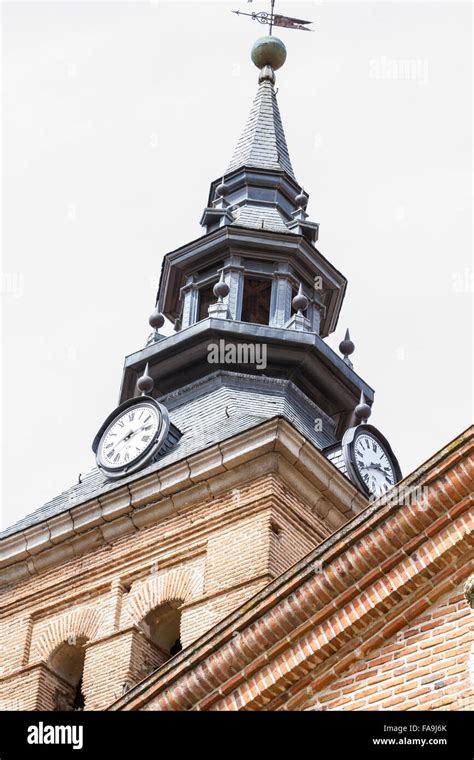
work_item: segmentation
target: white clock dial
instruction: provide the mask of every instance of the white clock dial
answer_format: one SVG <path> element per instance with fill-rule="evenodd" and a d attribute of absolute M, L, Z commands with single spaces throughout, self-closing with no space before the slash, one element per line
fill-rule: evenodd
<path fill-rule="evenodd" d="M 396 477 L 394 468 L 384 448 L 378 440 L 368 432 L 362 431 L 356 436 L 354 443 L 354 455 L 355 465 L 369 492 L 377 497 L 382 495 L 392 487 L 396 481 Z"/>
<path fill-rule="evenodd" d="M 160 424 L 159 411 L 150 404 L 138 404 L 128 409 L 115 419 L 109 426 L 100 442 L 98 454 L 103 465 L 108 469 L 121 469 L 129 465 L 144 454 L 147 449 L 153 444 Z"/>

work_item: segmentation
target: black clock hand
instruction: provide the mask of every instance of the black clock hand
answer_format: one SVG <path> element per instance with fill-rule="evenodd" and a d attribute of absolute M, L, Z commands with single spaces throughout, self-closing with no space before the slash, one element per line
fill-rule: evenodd
<path fill-rule="evenodd" d="M 148 427 L 145 422 L 145 424 L 135 430 L 130 432 L 126 438 L 127 443 L 131 442 L 132 438 L 136 436 L 136 435 L 144 430 Z"/>
<path fill-rule="evenodd" d="M 126 439 L 131 436 L 130 435 L 131 431 L 127 431 L 118 441 L 115 442 L 114 449 Z"/>

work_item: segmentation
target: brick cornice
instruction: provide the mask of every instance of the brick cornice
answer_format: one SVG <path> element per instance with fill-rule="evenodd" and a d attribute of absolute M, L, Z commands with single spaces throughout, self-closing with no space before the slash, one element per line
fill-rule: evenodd
<path fill-rule="evenodd" d="M 56 597 L 58 590 L 68 588 L 68 599 L 63 603 L 66 610 L 72 602 L 77 602 L 92 593 L 99 594 L 110 589 L 110 584 L 118 571 L 124 584 L 147 577 L 150 572 L 149 567 L 143 567 L 143 563 L 149 560 L 150 564 L 154 563 L 156 552 L 153 546 L 137 556 L 125 554 L 121 557 L 119 564 L 97 577 L 97 566 L 80 571 L 81 583 L 90 583 L 86 591 L 82 588 L 75 591 L 70 588 L 71 580 L 69 576 L 51 582 L 51 586 L 32 591 L 28 584 L 23 584 L 23 588 L 17 592 L 11 602 L 2 604 L 0 619 L 16 610 L 32 606 L 41 600 L 41 617 L 48 613 L 51 605 L 57 610 Z M 273 508 L 276 514 L 284 514 L 281 506 L 274 495 L 266 495 L 238 508 L 230 507 L 211 517 L 207 517 L 201 533 L 192 537 L 191 530 L 186 530 L 179 534 L 179 539 L 173 534 L 161 542 L 161 549 L 166 549 L 169 543 L 170 552 L 160 562 L 162 570 L 173 567 L 184 560 L 189 561 L 205 553 L 207 536 L 215 524 L 219 525 L 236 523 L 244 517 Z M 287 520 L 295 524 L 300 520 L 309 535 L 312 535 L 315 542 L 322 540 L 321 534 L 295 510 L 295 515 L 285 514 Z M 105 556 L 102 564 L 109 565 L 109 559 Z M 226 592 L 221 590 L 216 596 Z"/>
<path fill-rule="evenodd" d="M 316 670 L 311 669 L 308 674 L 286 690 L 285 694 L 269 700 L 266 709 L 300 709 L 299 705 L 307 698 L 309 690 L 313 694 L 330 684 L 346 672 L 355 664 L 370 655 L 391 640 L 396 634 L 414 621 L 447 593 L 451 592 L 461 584 L 469 571 L 469 563 L 472 553 L 467 552 L 458 558 L 461 568 L 455 572 L 449 566 L 424 583 L 421 589 L 416 590 L 381 619 L 379 625 L 370 626 L 356 637 L 341 645 L 336 654 L 326 660 L 322 666 Z"/>
<path fill-rule="evenodd" d="M 472 458 L 474 428 L 470 429 L 404 480 L 401 486 L 410 489 L 431 485 L 428 495 L 411 503 L 392 505 L 379 501 L 371 505 L 287 572 L 193 645 L 192 652 L 185 651 L 147 678 L 114 704 L 110 709 L 160 709 L 164 710 L 215 709 L 257 709 L 273 701 L 292 684 L 326 662 L 345 644 L 351 650 L 358 640 L 365 654 L 366 646 L 378 647 L 428 605 L 434 593 L 468 573 L 472 554 L 473 497 L 471 492 L 474 470 Z M 336 663 L 332 677 L 341 671 Z M 459 564 L 459 571 L 452 570 L 454 562 Z"/>
<path fill-rule="evenodd" d="M 378 596 L 372 595 L 377 585 L 373 583 L 364 596 L 357 592 L 351 600 L 334 609 L 329 608 L 320 615 L 308 618 L 304 625 L 293 628 L 285 642 L 278 642 L 275 649 L 266 650 L 266 662 L 260 661 L 255 670 L 244 669 L 240 685 L 233 679 L 221 685 L 219 695 L 215 692 L 195 705 L 194 709 L 234 709 L 235 686 L 239 685 L 239 708 L 251 709 L 272 703 L 274 709 L 278 709 L 317 674 L 313 687 L 327 685 L 359 660 L 383 645 L 414 618 L 424 612 L 444 591 L 462 581 L 470 569 L 465 565 L 455 573 L 450 566 L 441 570 L 442 564 L 435 561 L 403 588 L 395 585 L 393 576 L 378 584 Z M 443 560 L 461 559 L 466 562 L 469 556 L 467 552 L 461 554 L 448 552 Z M 288 682 L 295 673 L 299 676 L 299 683 L 290 690 Z M 417 589 L 417 584 L 423 582 L 422 594 Z M 404 597 L 397 603 L 397 595 Z M 437 580 L 433 584 L 433 571 Z M 309 586 L 304 591 L 309 594 Z"/>

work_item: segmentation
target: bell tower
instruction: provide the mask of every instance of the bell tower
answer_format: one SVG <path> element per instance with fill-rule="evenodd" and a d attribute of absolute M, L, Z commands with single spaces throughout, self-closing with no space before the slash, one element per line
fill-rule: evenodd
<path fill-rule="evenodd" d="M 355 348 L 347 332 L 337 355 L 324 341 L 336 329 L 347 281 L 317 247 L 319 226 L 308 217 L 308 194 L 299 183 L 292 166 L 275 91 L 276 73 L 286 60 L 285 44 L 271 35 L 257 40 L 250 54 L 258 72 L 258 88 L 248 118 L 226 170 L 212 182 L 201 219 L 202 235 L 165 255 L 147 344 L 125 359 L 118 407 L 109 412 L 93 441 L 97 467 L 73 487 L 6 530 L 1 537 L 5 551 L 0 577 L 11 605 L 2 629 L 9 657 L 3 667 L 5 699 L 17 698 L 30 709 L 106 708 L 169 660 L 258 596 L 285 571 L 293 572 L 308 554 L 367 506 L 369 496 L 380 496 L 400 479 L 399 467 L 386 439 L 368 422 L 374 391 L 355 371 L 349 358 Z M 175 326 L 173 335 L 161 334 L 166 317 Z M 321 569 L 314 565 L 304 572 L 313 575 Z"/>
<path fill-rule="evenodd" d="M 234 411 L 247 409 L 249 389 L 259 389 L 275 412 L 288 408 L 288 394 L 297 394 L 298 404 L 288 416 L 320 450 L 339 441 L 353 420 L 353 411 L 362 394 L 369 405 L 373 402 L 373 389 L 355 373 L 349 360 L 339 357 L 323 340 L 335 330 L 348 281 L 316 246 L 319 224 L 310 220 L 307 210 L 309 196 L 296 179 L 289 153 L 275 91 L 276 71 L 285 63 L 286 49 L 282 41 L 271 35 L 257 40 L 250 55 L 259 72 L 257 92 L 238 143 L 223 176 L 211 182 L 207 204 L 201 218 L 202 236 L 164 255 L 155 312 L 149 319 L 154 330 L 145 347 L 126 358 L 120 395 L 121 403 L 137 394 L 137 383 L 146 365 L 154 385 L 153 395 L 163 397 L 184 393 L 184 388 L 194 383 L 204 395 L 213 393 L 217 385 L 232 385 Z M 165 338 L 159 331 L 165 316 L 174 324 L 175 334 Z"/>

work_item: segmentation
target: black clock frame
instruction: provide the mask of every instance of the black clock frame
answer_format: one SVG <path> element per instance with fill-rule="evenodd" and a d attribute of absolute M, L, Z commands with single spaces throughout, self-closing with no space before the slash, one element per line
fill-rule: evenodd
<path fill-rule="evenodd" d="M 395 481 L 394 485 L 402 479 L 402 473 L 397 459 L 389 443 L 383 434 L 371 424 L 363 423 L 346 430 L 342 440 L 342 452 L 348 475 L 354 484 L 358 486 L 366 496 L 373 497 L 373 495 L 366 485 L 356 465 L 355 458 L 355 448 L 354 443 L 359 432 L 363 431 L 369 433 L 376 438 L 385 451 L 393 469 L 395 477 Z"/>
<path fill-rule="evenodd" d="M 104 475 L 111 480 L 118 479 L 137 471 L 152 461 L 165 442 L 170 428 L 169 410 L 147 394 L 129 399 L 114 409 L 104 422 L 95 437 L 91 448 L 96 456 L 97 466 Z M 139 456 L 128 465 L 118 468 L 109 468 L 102 460 L 99 453 L 100 442 L 118 417 L 131 407 L 146 404 L 156 409 L 161 422 L 153 439 Z"/>

